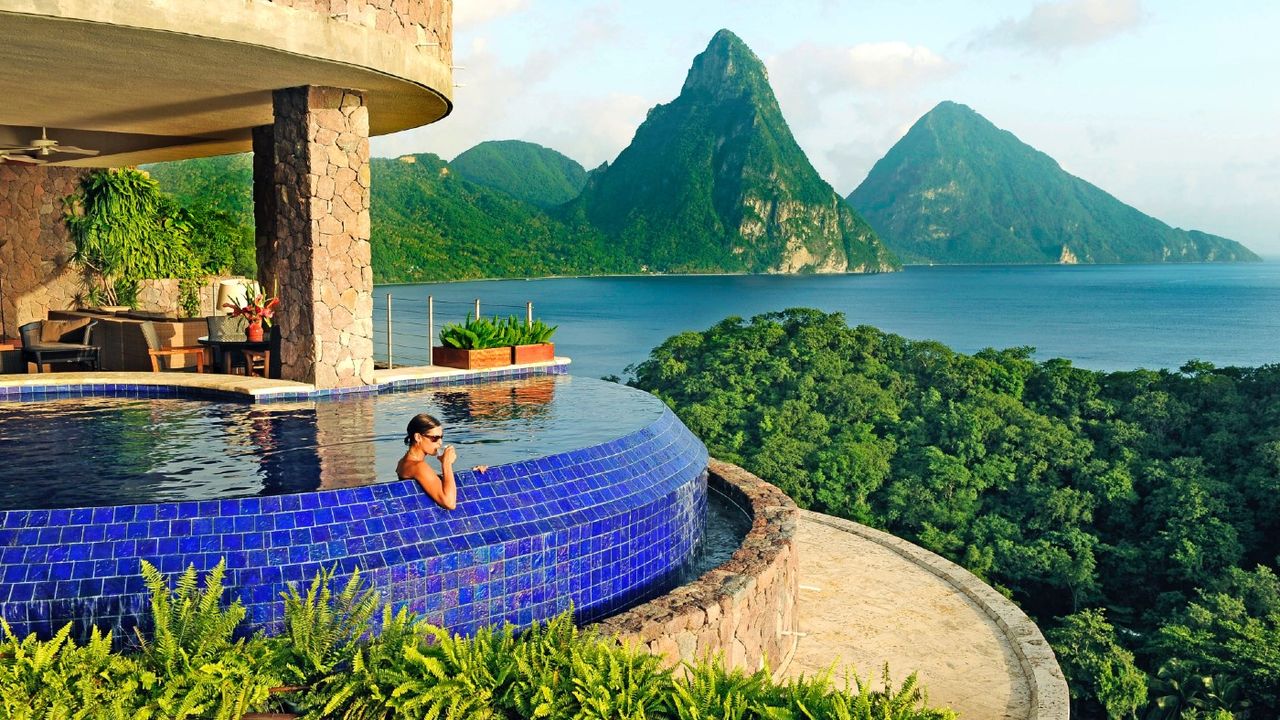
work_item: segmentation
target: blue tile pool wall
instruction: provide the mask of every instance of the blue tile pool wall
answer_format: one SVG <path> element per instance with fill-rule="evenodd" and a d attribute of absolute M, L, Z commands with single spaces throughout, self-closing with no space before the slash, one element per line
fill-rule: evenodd
<path fill-rule="evenodd" d="M 463 633 L 504 621 L 523 625 L 574 607 L 580 620 L 591 621 L 666 591 L 693 556 L 701 538 L 706 499 L 707 450 L 668 410 L 650 426 L 606 444 L 489 469 L 482 477 L 459 472 L 459 506 L 454 512 L 441 510 L 411 481 L 270 497 L 91 508 L 0 512 L 0 612 L 16 633 L 48 636 L 69 621 L 83 634 L 90 625 L 113 630 L 117 639 L 144 620 L 150 607 L 139 569 L 144 559 L 171 575 L 191 565 L 204 572 L 226 559 L 229 594 L 245 603 L 251 627 L 278 630 L 284 613 L 281 595 L 289 583 L 307 583 L 322 567 L 338 567 L 340 579 L 360 568 L 386 600 L 426 614 L 429 620 Z"/>

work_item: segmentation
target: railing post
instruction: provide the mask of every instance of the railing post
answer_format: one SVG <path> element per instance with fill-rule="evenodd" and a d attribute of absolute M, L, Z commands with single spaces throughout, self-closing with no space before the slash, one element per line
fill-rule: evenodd
<path fill-rule="evenodd" d="M 533 319 L 533 305 L 531 301 L 526 302 L 526 327 L 532 327 Z"/>
<path fill-rule="evenodd" d="M 392 295 L 389 291 L 386 296 L 386 323 L 387 345 L 387 366 L 389 370 L 393 368 L 392 348 L 393 346 L 392 339 Z"/>
<path fill-rule="evenodd" d="M 475 319 L 479 321 L 480 315 L 480 299 L 476 297 L 475 302 Z"/>
<path fill-rule="evenodd" d="M 434 365 L 434 352 L 433 348 L 434 338 L 434 302 L 433 295 L 428 295 L 427 301 L 428 323 L 427 354 L 428 352 L 428 365 Z"/>

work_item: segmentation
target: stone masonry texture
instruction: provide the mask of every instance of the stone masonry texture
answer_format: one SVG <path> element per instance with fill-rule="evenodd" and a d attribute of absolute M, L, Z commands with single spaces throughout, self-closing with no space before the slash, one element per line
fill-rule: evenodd
<path fill-rule="evenodd" d="M 597 630 L 662 656 L 669 667 L 721 654 L 729 667 L 752 671 L 765 667 L 782 667 L 793 651 L 797 621 L 798 566 L 795 539 L 798 508 L 783 492 L 741 468 L 711 459 L 709 466 L 711 483 L 750 512 L 754 522 L 738 550 L 726 563 L 674 591 L 598 623 Z"/>
<path fill-rule="evenodd" d="M 63 199 L 79 190 L 79 181 L 89 170 L 78 168 L 41 167 L 13 164 L 0 164 L 0 268 L 4 324 L 0 335 L 14 337 L 20 324 L 46 318 L 49 311 L 71 309 L 84 288 L 78 273 L 68 265 L 73 246 L 63 218 Z"/>
<path fill-rule="evenodd" d="M 361 92 L 325 87 L 301 87 L 275 91 L 274 142 L 276 217 L 276 289 L 281 302 L 278 312 L 281 378 L 315 385 L 319 390 L 373 385 L 372 328 L 373 283 L 370 247 L 369 115 Z"/>
<path fill-rule="evenodd" d="M 374 29 L 388 35 L 421 45 L 425 50 L 432 51 L 444 61 L 452 57 L 452 12 L 453 0 L 267 0 L 275 5 L 328 15 L 335 20 Z"/>

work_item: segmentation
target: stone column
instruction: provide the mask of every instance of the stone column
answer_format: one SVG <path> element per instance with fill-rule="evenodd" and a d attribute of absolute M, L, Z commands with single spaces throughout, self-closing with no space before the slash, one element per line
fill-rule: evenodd
<path fill-rule="evenodd" d="M 257 126 L 252 129 L 253 173 L 253 190 L 257 278 L 267 293 L 272 294 L 276 293 L 275 272 L 277 245 L 276 220 L 278 214 L 275 189 L 274 125 Z"/>
<path fill-rule="evenodd" d="M 274 276 L 281 300 L 277 326 L 281 341 L 281 378 L 310 383 L 321 389 L 373 385 L 372 276 L 370 246 L 368 110 L 359 91 L 310 86 L 280 90 L 274 92 L 274 146 L 277 250 Z"/>

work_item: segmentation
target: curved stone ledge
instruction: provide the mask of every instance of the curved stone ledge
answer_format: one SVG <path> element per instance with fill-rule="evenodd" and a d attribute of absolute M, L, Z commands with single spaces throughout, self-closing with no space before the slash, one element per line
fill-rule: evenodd
<path fill-rule="evenodd" d="M 595 628 L 620 640 L 641 645 L 671 665 L 722 654 L 728 666 L 753 671 L 770 664 L 779 673 L 788 662 L 795 645 L 797 622 L 798 567 L 795 540 L 799 511 L 794 502 L 780 490 L 739 467 L 712 459 L 709 463 L 709 486 L 727 495 L 753 517 L 752 528 L 729 561 L 696 580 L 669 593 L 600 622 Z"/>
<path fill-rule="evenodd" d="M 808 511 L 797 511 L 804 520 L 829 526 L 876 543 L 950 584 L 976 604 L 1000 628 L 1017 657 L 1030 691 L 1030 708 L 1026 720 L 1066 720 L 1070 717 L 1068 687 L 1052 649 L 1034 622 L 1013 603 L 970 572 L 934 553 L 895 536 L 851 521 Z"/>

